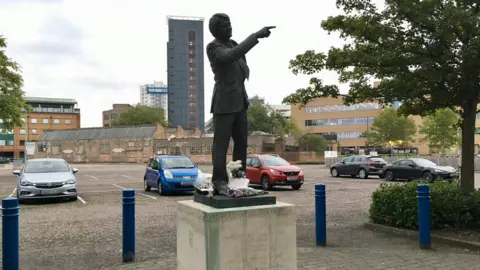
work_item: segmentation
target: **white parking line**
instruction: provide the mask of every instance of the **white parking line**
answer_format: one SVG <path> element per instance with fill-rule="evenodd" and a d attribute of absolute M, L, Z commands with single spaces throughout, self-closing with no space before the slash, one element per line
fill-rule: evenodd
<path fill-rule="evenodd" d="M 144 196 L 152 199 L 156 200 L 158 199 L 154 197 L 143 193 L 136 193 L 136 194 Z"/>
<path fill-rule="evenodd" d="M 125 188 L 115 184 L 112 184 L 112 185 L 121 189 L 125 189 Z"/>
<path fill-rule="evenodd" d="M 133 179 L 135 179 L 135 178 L 125 175 L 119 175 L 125 177 L 126 178 Z"/>
<path fill-rule="evenodd" d="M 85 175 L 92 178 L 96 180 L 100 180 L 98 178 L 91 175 Z"/>
<path fill-rule="evenodd" d="M 9 196 L 10 197 L 14 197 L 12 196 L 16 193 L 17 189 L 16 187 Z"/>
<path fill-rule="evenodd" d="M 143 193 L 137 192 L 135 192 L 136 196 L 137 194 L 140 195 L 156 200 L 158 199 L 154 197 Z M 123 187 L 115 184 L 111 184 L 114 186 L 119 188 L 123 190 L 127 188 L 125 188 Z"/>
<path fill-rule="evenodd" d="M 79 196 L 77 195 L 78 200 L 80 200 L 83 204 L 87 204 L 85 200 Z"/>

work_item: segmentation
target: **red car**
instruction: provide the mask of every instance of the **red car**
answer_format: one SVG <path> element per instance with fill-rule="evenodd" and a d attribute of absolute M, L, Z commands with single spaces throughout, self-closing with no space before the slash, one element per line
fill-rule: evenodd
<path fill-rule="evenodd" d="M 247 158 L 247 167 L 246 176 L 250 181 L 251 184 L 261 184 L 264 190 L 268 190 L 275 186 L 291 186 L 294 190 L 298 190 L 304 182 L 304 175 L 300 168 L 289 163 L 287 161 L 276 155 L 264 154 L 266 155 L 249 155 Z"/>

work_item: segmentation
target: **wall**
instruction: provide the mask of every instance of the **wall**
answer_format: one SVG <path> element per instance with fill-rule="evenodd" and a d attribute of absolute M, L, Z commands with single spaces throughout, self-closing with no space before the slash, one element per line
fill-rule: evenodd
<path fill-rule="evenodd" d="M 47 148 L 47 152 L 43 153 L 36 152 L 35 157 L 38 158 L 46 157 L 55 158 L 63 158 L 70 163 L 145 163 L 153 155 L 152 148 L 153 138 L 146 138 L 144 139 L 102 140 L 89 140 L 67 141 L 52 141 L 46 142 Z"/>

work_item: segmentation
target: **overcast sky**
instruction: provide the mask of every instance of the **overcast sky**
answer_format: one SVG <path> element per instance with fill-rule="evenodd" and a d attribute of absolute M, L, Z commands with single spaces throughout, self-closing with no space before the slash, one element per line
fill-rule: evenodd
<path fill-rule="evenodd" d="M 7 55 L 22 65 L 26 96 L 73 98 L 77 100 L 81 111 L 82 127 L 102 126 L 102 111 L 111 108 L 112 103 L 139 103 L 139 85 L 159 81 L 167 82 L 166 45 L 168 34 L 166 15 L 173 15 L 205 17 L 204 44 L 210 42 L 212 37 L 208 30 L 208 19 L 216 12 L 227 13 L 232 18 L 233 38 L 239 42 L 249 35 L 264 26 L 276 25 L 270 38 L 262 40 L 246 57 L 251 70 L 250 81 L 246 83 L 249 96 L 260 95 L 271 104 L 280 104 L 283 97 L 308 83 L 308 77 L 294 76 L 288 68 L 289 60 L 308 49 L 327 51 L 332 46 L 338 46 L 343 43 L 334 35 L 329 35 L 320 28 L 320 22 L 328 16 L 338 14 L 334 0 L 298 0 L 294 1 L 252 0 L 235 1 L 231 0 L 169 0 L 0 0 L 0 31 L 7 39 L 8 44 Z M 209 112 L 213 83 L 213 76 L 205 55 L 205 99 L 206 121 L 212 116 Z M 337 83 L 336 73 L 325 72 L 319 75 L 329 83 Z"/>

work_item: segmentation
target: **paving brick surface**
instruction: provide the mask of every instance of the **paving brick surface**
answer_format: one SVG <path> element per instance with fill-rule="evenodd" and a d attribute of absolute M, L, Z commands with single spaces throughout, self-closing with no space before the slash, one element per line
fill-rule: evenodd
<path fill-rule="evenodd" d="M 99 166 L 82 166 L 78 174 L 80 195 L 86 202 L 34 204 L 22 205 L 20 212 L 20 247 L 21 269 L 156 269 L 176 269 L 176 209 L 177 201 L 191 199 L 191 195 L 160 196 L 154 192 L 144 192 L 142 182 L 144 170 L 144 165 L 115 165 Z M 430 251 L 419 250 L 417 241 L 365 229 L 363 225 L 368 219 L 368 209 L 372 193 L 383 181 L 375 177 L 367 180 L 329 177 L 328 170 L 313 166 L 301 166 L 307 178 L 305 185 L 298 191 L 293 191 L 290 187 L 275 189 L 272 193 L 277 196 L 277 200 L 295 204 L 297 212 L 297 259 L 298 269 L 453 269 L 480 269 L 480 254 L 466 250 L 432 243 L 434 249 Z M 137 193 L 136 216 L 136 250 L 137 262 L 129 264 L 121 264 L 121 188 L 118 187 L 135 188 Z M 327 247 L 316 247 L 314 241 L 314 203 L 313 191 L 315 182 L 327 184 Z M 15 181 L 12 175 L 4 174 L 0 176 L 0 196 L 9 196 L 15 188 Z M 202 165 L 202 171 L 210 172 L 212 168 Z"/>

